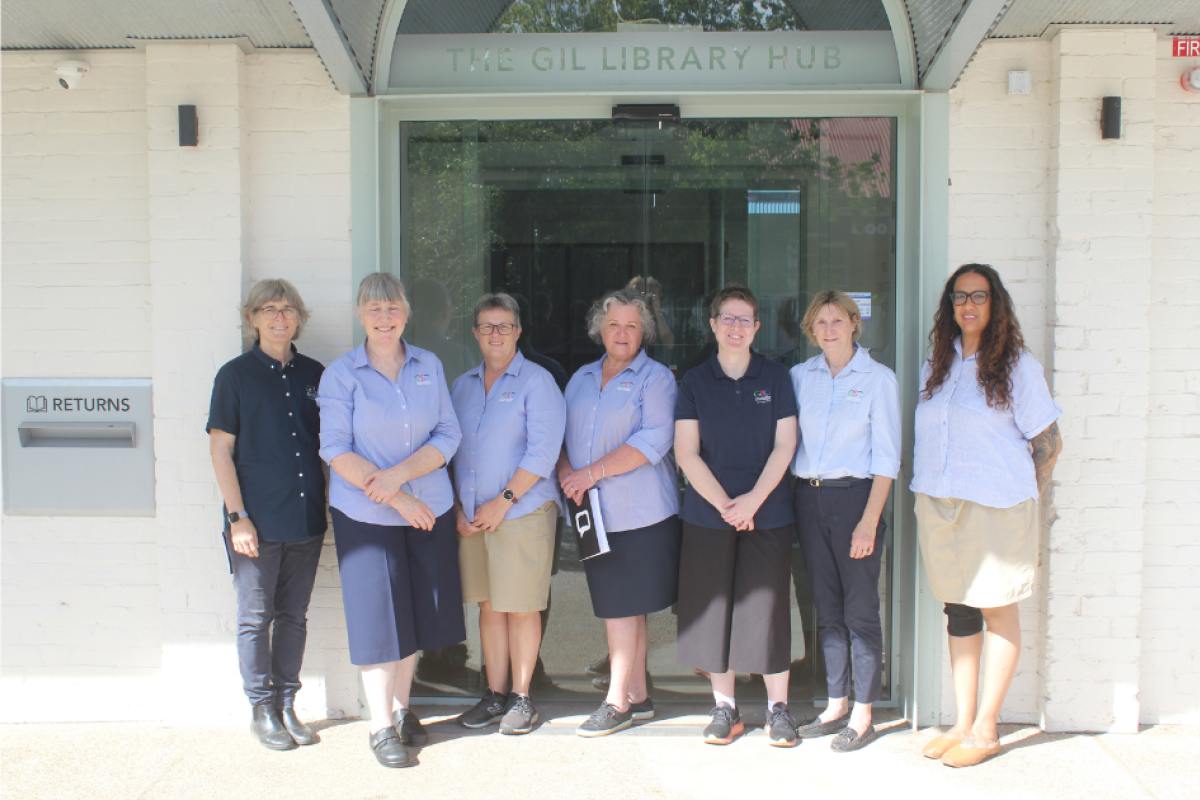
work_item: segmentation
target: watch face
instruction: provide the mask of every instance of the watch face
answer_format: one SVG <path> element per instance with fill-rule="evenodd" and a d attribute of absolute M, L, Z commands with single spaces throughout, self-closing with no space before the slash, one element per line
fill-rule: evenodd
<path fill-rule="evenodd" d="M 502 497 L 506 500 L 511 502 L 515 502 L 515 493 L 509 489 L 505 489 L 502 493 Z"/>

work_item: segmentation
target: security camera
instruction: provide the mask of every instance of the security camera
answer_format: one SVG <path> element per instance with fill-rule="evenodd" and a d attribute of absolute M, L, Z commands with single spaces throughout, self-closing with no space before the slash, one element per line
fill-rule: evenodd
<path fill-rule="evenodd" d="M 86 62 L 78 61 L 61 61 L 55 63 L 54 67 L 58 78 L 58 82 L 61 87 L 68 90 L 76 88 L 89 71 L 91 66 Z"/>

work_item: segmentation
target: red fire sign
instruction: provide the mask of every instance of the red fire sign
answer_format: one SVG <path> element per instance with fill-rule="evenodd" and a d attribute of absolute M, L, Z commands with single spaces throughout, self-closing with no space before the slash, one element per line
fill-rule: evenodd
<path fill-rule="evenodd" d="M 1173 56 L 1178 57 L 1200 57 L 1200 37 L 1176 37 L 1173 41 Z"/>

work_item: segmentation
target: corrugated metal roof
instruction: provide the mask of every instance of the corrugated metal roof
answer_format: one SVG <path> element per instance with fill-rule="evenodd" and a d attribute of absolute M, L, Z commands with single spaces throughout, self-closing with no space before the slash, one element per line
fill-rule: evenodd
<path fill-rule="evenodd" d="M 1200 34 L 1200 3 L 1195 0 L 1076 0 L 1017 0 L 991 34 L 991 38 L 1028 37 L 1040 36 L 1050 24 L 1088 23 L 1103 24 L 1158 24 L 1171 23 L 1170 32 L 1181 34 Z"/>
<path fill-rule="evenodd" d="M 406 6 L 397 33 L 404 34 L 459 33 L 486 33 L 490 31 L 514 0 L 410 0 Z"/>
<path fill-rule="evenodd" d="M 836 3 L 831 3 L 826 0 L 786 0 L 804 30 L 823 31 L 890 30 L 890 25 L 881 0 L 842 0 Z"/>
<path fill-rule="evenodd" d="M 311 41 L 289 3 L 284 0 L 191 0 L 187 2 L 168 2 L 164 0 L 109 1 L 85 0 L 5 0 L 0 7 L 0 46 L 4 49 L 81 49 L 130 47 L 127 38 L 225 38 L 245 36 L 257 47 L 311 47 Z"/>
<path fill-rule="evenodd" d="M 967 0 L 905 0 L 913 33 L 916 52 L 919 78 L 923 76 L 951 30 L 954 22 L 967 4 Z"/>
<path fill-rule="evenodd" d="M 356 59 L 369 84 L 371 80 L 377 46 L 378 32 L 385 0 L 330 0 L 331 6 L 349 42 Z"/>

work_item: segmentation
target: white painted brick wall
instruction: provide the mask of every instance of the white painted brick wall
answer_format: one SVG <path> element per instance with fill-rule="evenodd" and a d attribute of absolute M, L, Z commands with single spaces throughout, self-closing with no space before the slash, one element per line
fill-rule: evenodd
<path fill-rule="evenodd" d="M 1141 609 L 1141 721 L 1146 724 L 1200 723 L 1200 623 L 1195 612 L 1200 606 L 1200 327 L 1200 269 L 1197 258 L 1200 246 L 1200 114 L 1200 95 L 1188 94 L 1179 86 L 1179 77 L 1187 68 L 1200 66 L 1200 59 L 1171 58 L 1169 41 L 1158 42 L 1154 122 L 1153 270 L 1149 312 L 1150 340 L 1149 413 L 1147 419 L 1147 475 Z"/>

